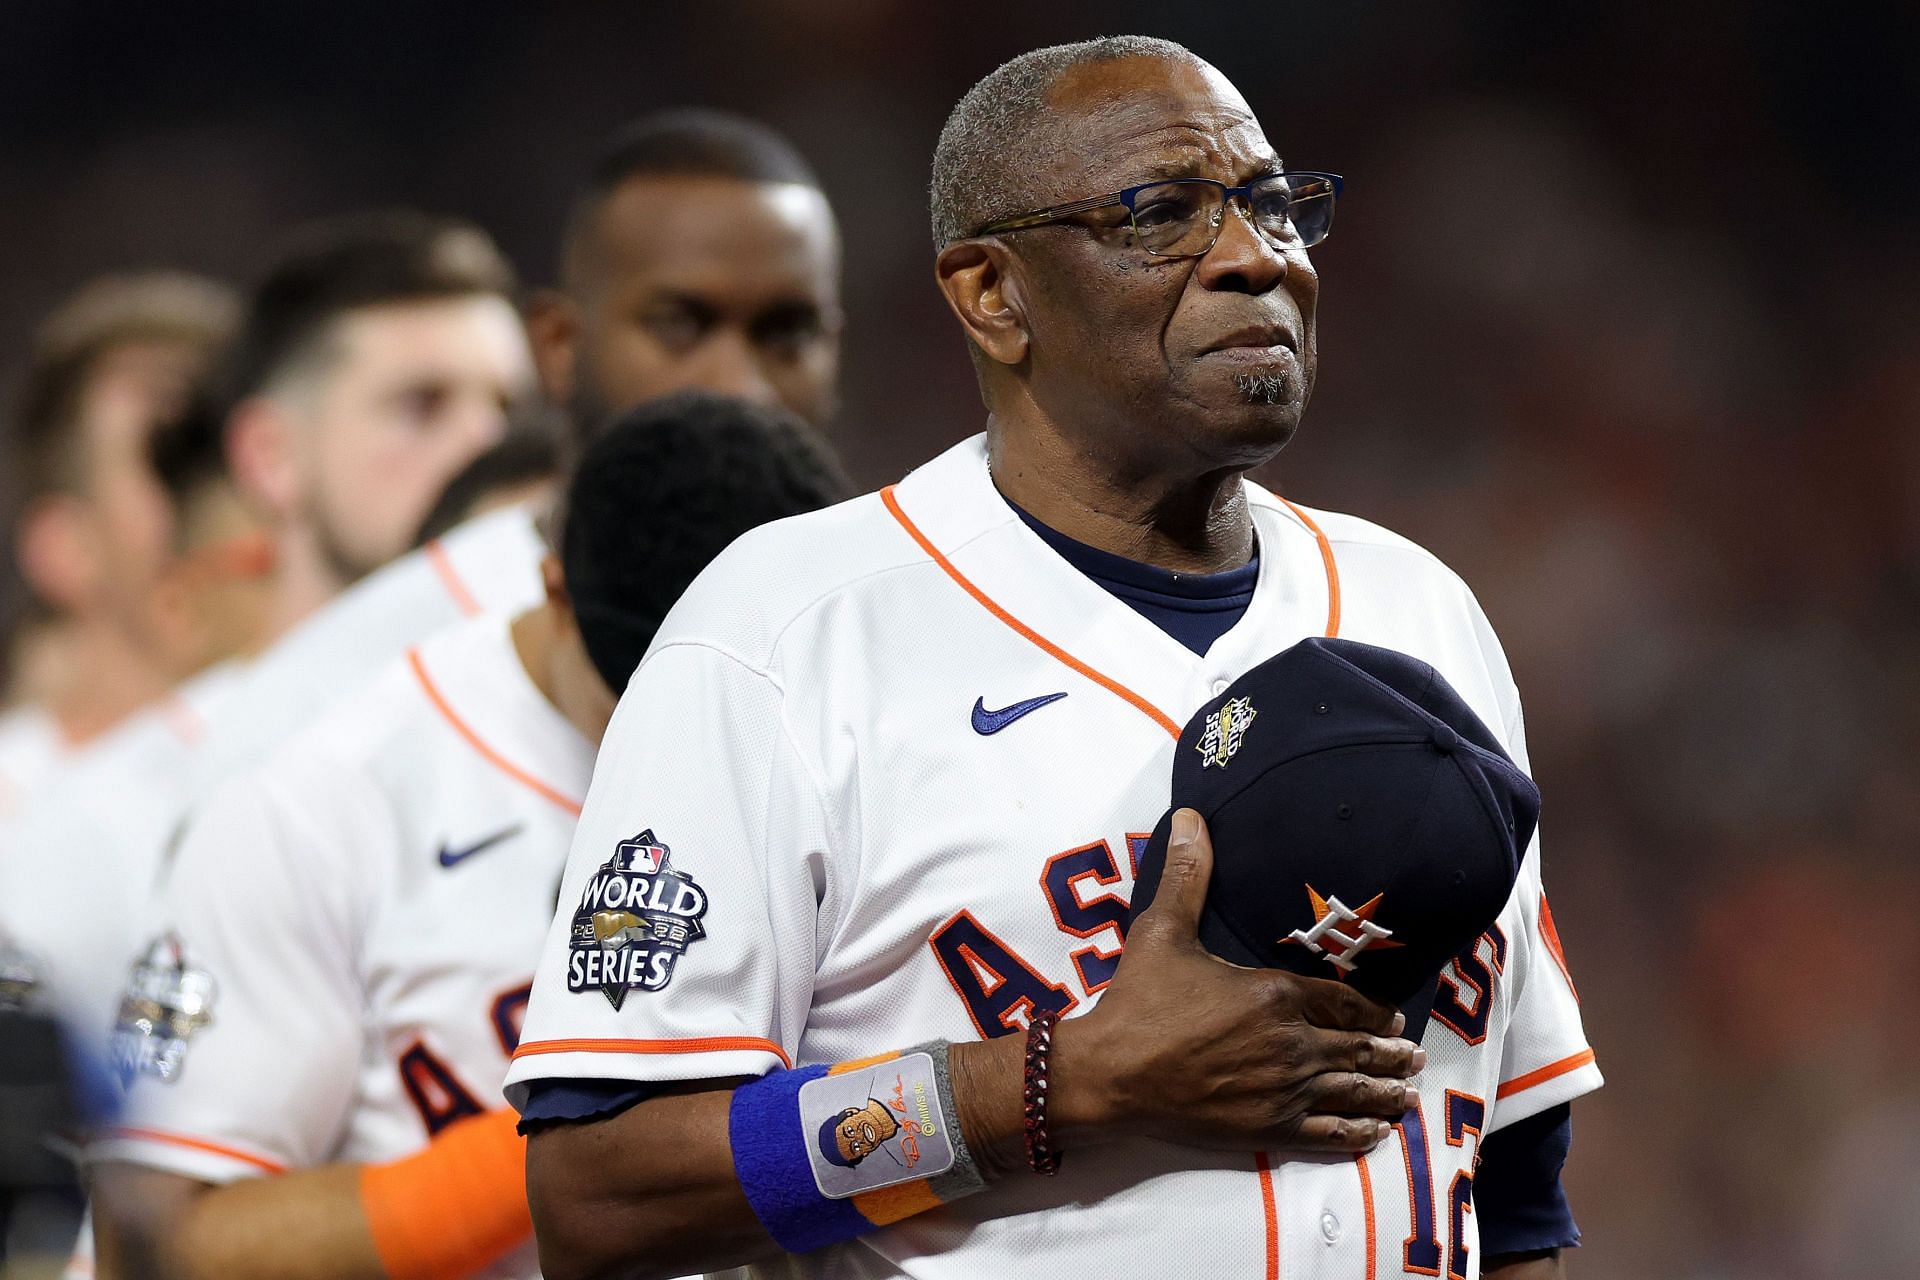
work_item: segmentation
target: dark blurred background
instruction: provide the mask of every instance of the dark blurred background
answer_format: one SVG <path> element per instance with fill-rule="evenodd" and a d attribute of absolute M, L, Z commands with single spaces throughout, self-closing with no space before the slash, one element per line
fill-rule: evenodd
<path fill-rule="evenodd" d="M 1349 177 L 1336 234 L 1313 255 L 1323 278 L 1320 385 L 1302 437 L 1265 479 L 1293 498 L 1375 519 L 1429 546 L 1473 583 L 1512 654 L 1546 798 L 1546 876 L 1609 1088 L 1578 1105 L 1570 1189 L 1589 1242 L 1570 1267 L 1579 1278 L 1912 1276 L 1920 1259 L 1920 872 L 1920 163 L 1920 7 L 1910 3 L 1575 5 L 1376 2 L 929 6 L 897 0 L 677 4 L 398 4 L 109 6 L 41 0 L 0 10 L 0 380 L 6 382 L 37 319 L 83 279 L 107 269 L 176 266 L 245 280 L 282 230 L 309 216 L 396 202 L 474 217 L 495 233 L 532 283 L 549 281 L 563 202 L 599 137 L 638 111 L 690 101 L 740 109 L 787 129 L 819 167 L 846 228 L 850 324 L 845 407 L 835 434 L 858 478 L 877 485 L 981 425 L 962 342 L 933 291 L 923 187 L 944 113 L 971 82 L 1014 52 L 1092 34 L 1137 31 L 1183 40 L 1240 85 L 1288 162 Z"/>

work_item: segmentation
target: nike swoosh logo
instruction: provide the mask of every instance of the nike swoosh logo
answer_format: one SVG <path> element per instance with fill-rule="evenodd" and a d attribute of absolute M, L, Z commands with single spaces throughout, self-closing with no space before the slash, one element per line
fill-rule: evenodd
<path fill-rule="evenodd" d="M 983 698 L 977 698 L 972 710 L 971 723 L 974 730 L 980 735 L 990 735 L 1000 731 L 1020 718 L 1035 710 L 1066 697 L 1067 693 L 1062 691 L 1021 701 L 998 710 L 989 710 L 985 707 Z"/>
<path fill-rule="evenodd" d="M 439 866 L 449 868 L 520 833 L 522 829 L 522 824 L 514 824 L 463 849 L 453 849 L 443 842 L 438 853 Z"/>

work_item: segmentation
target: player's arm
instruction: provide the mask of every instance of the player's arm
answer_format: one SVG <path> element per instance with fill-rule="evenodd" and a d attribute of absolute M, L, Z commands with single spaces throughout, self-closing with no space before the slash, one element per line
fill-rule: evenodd
<path fill-rule="evenodd" d="M 280 1280 L 385 1278 L 357 1202 L 357 1170 L 337 1166 L 218 1186 L 173 1173 L 114 1161 L 95 1168 L 92 1184 L 97 1274 L 105 1280 L 157 1277 L 182 1280 L 190 1277 L 271 1276 Z"/>
<path fill-rule="evenodd" d="M 96 1239 L 109 1274 L 173 1277 L 465 1276 L 526 1239 L 531 1228 L 523 1191 L 524 1144 L 506 1110 L 449 1124 L 420 1150 L 390 1163 L 360 1166 L 333 1162 L 356 1101 L 364 1048 L 364 996 L 358 972 L 365 895 L 378 892 L 394 825 L 379 789 L 350 766 L 310 751 L 219 789 L 190 824 L 161 895 L 170 931 L 145 957 L 129 997 L 136 1010 L 192 992 L 195 1017 L 130 1016 L 116 1032 L 121 1056 L 137 1068 L 122 1128 L 107 1132 L 90 1151 L 101 1191 L 95 1211 Z M 427 1225 L 442 1217 L 453 1225 L 437 1232 Z"/>
<path fill-rule="evenodd" d="M 510 1113 L 497 1112 L 456 1121 L 419 1153 L 380 1166 L 341 1163 L 219 1185 L 161 1170 L 112 1161 L 99 1167 L 94 1178 L 96 1249 L 102 1277 L 159 1277 L 165 1280 L 392 1280 L 466 1277 L 523 1241 L 531 1228 L 524 1190 L 524 1146 Z"/>
<path fill-rule="evenodd" d="M 1554 1249 L 1525 1254 L 1496 1256 L 1489 1259 L 1481 1272 L 1485 1280 L 1561 1280 L 1566 1274 L 1559 1249 Z"/>
<path fill-rule="evenodd" d="M 1056 1029 L 1048 1118 L 1053 1144 L 1071 1160 L 1104 1141 L 1129 1134 L 1234 1151 L 1286 1148 L 1319 1153 L 1368 1151 L 1411 1104 L 1405 1078 L 1423 1066 L 1420 1050 L 1395 1036 L 1402 1017 L 1339 984 L 1229 966 L 1205 953 L 1196 934 L 1213 859 L 1203 825 L 1176 822 L 1161 895 L 1133 927 L 1121 966 L 1099 1005 Z M 842 1238 L 939 1204 L 954 1176 L 886 1188 L 875 1200 L 826 1201 L 811 1179 L 808 1150 L 781 1147 L 785 1081 L 804 1072 L 779 1072 L 747 1082 L 709 1082 L 645 1100 L 611 1118 L 543 1128 L 529 1141 L 528 1184 L 544 1274 L 551 1280 L 627 1280 L 727 1269 Z M 970 1167 L 971 1187 L 1033 1175 L 1026 1167 L 1023 1114 L 1024 1036 L 946 1046 L 952 1114 L 943 1117 L 964 1139 L 958 1160 Z"/>

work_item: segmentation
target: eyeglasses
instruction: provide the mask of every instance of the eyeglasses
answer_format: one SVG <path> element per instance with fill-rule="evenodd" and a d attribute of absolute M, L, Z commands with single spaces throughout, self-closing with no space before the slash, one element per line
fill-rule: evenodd
<path fill-rule="evenodd" d="M 1250 223 L 1280 249 L 1307 249 L 1322 242 L 1329 232 L 1343 177 L 1329 173 L 1300 171 L 1266 176 L 1236 188 L 1204 178 L 1163 180 L 991 222 L 977 230 L 976 235 L 999 234 L 1066 221 L 1080 213 L 1116 205 L 1126 207 L 1135 241 L 1151 255 L 1170 258 L 1198 256 L 1207 253 L 1217 241 L 1229 201 L 1243 198 Z"/>

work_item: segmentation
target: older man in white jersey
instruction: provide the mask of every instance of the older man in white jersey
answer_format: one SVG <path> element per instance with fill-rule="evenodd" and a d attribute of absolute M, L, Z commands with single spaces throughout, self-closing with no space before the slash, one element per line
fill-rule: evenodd
<path fill-rule="evenodd" d="M 668 608 L 710 558 L 747 528 L 837 501 L 849 489 L 818 436 L 790 416 L 716 397 L 689 394 L 651 403 L 620 418 L 585 454 L 565 500 L 558 554 L 546 560 L 547 602 L 514 618 L 483 619 L 438 634 L 252 771 L 223 785 L 197 812 L 162 891 L 168 928 L 146 953 L 124 1000 L 115 1056 L 134 1081 L 126 1125 L 100 1144 L 104 1259 L 135 1274 L 223 1277 L 537 1276 L 524 1191 L 522 1142 L 498 1095 L 597 743 L 621 689 Z"/>
<path fill-rule="evenodd" d="M 898 1277 L 1224 1275 L 1352 1280 L 1404 1273 L 1552 1277 L 1576 1235 L 1559 1189 L 1566 1101 L 1599 1085 L 1540 891 L 1536 843 L 1497 922 L 1435 980 L 1458 1004 L 1408 1043 L 1402 1016 L 1338 982 L 1222 965 L 1195 938 L 1212 858 L 1197 814 L 1176 821 L 1159 895 L 1120 951 L 1135 860 L 1168 804 L 1171 758 L 1184 722 L 1251 668 L 1309 636 L 1336 635 L 1408 653 L 1435 667 L 1522 768 L 1520 705 L 1499 646 L 1467 587 L 1427 552 L 1360 519 L 1300 509 L 1244 480 L 1294 434 L 1314 380 L 1317 277 L 1306 251 L 1326 234 L 1339 178 L 1285 168 L 1234 86 L 1183 47 L 1121 37 L 1016 58 L 966 95 L 941 136 L 933 185 L 938 284 L 971 340 L 989 426 L 882 493 L 757 532 L 733 546 L 675 608 L 623 698 L 603 745 L 507 1088 L 530 1130 L 529 1190 L 548 1280 L 747 1267 L 752 1275 Z M 600 922 L 636 913 L 649 933 L 612 945 Z M 1475 1211 L 1473 1169 L 1484 1136 L 1483 1176 L 1503 1189 Z"/>

